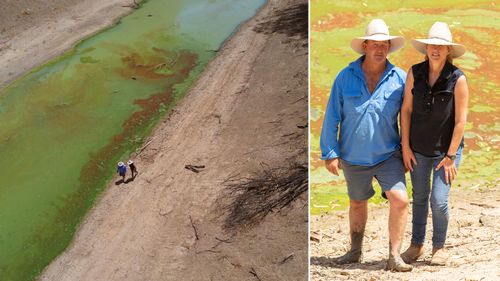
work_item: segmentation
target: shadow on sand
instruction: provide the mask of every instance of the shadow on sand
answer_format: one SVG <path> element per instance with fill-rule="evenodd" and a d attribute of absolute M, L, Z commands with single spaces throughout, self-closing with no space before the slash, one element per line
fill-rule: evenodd
<path fill-rule="evenodd" d="M 311 256 L 310 261 L 311 265 L 315 265 L 317 266 L 335 268 L 347 270 L 350 269 L 375 270 L 381 270 L 385 269 L 387 261 L 385 259 L 383 260 L 367 262 L 356 263 L 346 264 L 337 264 L 336 262 L 337 258 L 321 257 L 317 257 Z"/>
<path fill-rule="evenodd" d="M 117 181 L 115 181 L 115 185 L 126 184 L 130 183 L 130 182 L 134 181 L 137 176 L 138 173 L 134 175 L 134 176 L 127 179 L 126 180 L 120 179 Z"/>

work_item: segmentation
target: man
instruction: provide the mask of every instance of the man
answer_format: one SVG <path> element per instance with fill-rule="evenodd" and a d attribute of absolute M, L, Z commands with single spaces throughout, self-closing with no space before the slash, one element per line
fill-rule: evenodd
<path fill-rule="evenodd" d="M 125 182 L 126 170 L 126 165 L 122 162 L 120 162 L 122 161 L 118 162 L 117 169 L 117 173 L 119 173 L 119 174 L 122 178 L 122 182 Z"/>
<path fill-rule="evenodd" d="M 389 228 L 389 257 L 386 268 L 393 271 L 409 271 L 413 268 L 400 258 L 400 250 L 406 224 L 408 200 L 405 182 L 404 169 L 400 149 L 400 139 L 397 120 L 401 105 L 406 74 L 387 60 L 387 54 L 396 51 L 404 45 L 404 38 L 397 36 L 390 36 L 387 25 L 380 19 L 375 19 L 369 23 L 364 37 L 355 38 L 351 42 L 351 49 L 363 55 L 340 72 L 333 85 L 323 123 L 321 138 L 322 158 L 328 171 L 339 176 L 339 169 L 343 169 L 347 184 L 350 201 L 349 215 L 351 244 L 351 250 L 337 259 L 337 263 L 342 264 L 360 262 L 362 258 L 362 244 L 367 217 L 367 202 L 374 194 L 372 179 L 376 178 L 382 188 L 383 195 L 390 201 Z"/>

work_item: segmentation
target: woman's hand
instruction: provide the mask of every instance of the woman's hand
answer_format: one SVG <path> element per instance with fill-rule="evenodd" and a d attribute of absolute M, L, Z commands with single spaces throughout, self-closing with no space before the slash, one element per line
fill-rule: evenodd
<path fill-rule="evenodd" d="M 411 171 L 409 172 L 413 172 L 413 168 L 412 163 L 417 166 L 417 162 L 414 154 L 411 149 L 412 148 L 407 147 L 403 147 L 402 152 L 403 156 L 403 160 L 405 168 L 405 169 Z"/>
<path fill-rule="evenodd" d="M 437 165 L 435 170 L 437 171 L 442 167 L 443 167 L 445 176 L 445 180 L 446 184 L 451 184 L 451 183 L 457 174 L 457 171 L 454 160 L 452 160 L 448 157 L 444 157 L 438 165 Z"/>

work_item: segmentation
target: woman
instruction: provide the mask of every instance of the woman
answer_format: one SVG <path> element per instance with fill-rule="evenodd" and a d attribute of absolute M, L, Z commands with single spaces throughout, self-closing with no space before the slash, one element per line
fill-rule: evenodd
<path fill-rule="evenodd" d="M 135 179 L 135 175 L 136 176 L 138 172 L 136 167 L 133 161 L 129 159 L 127 163 L 130 168 L 132 176 L 132 180 Z"/>
<path fill-rule="evenodd" d="M 466 122 L 468 95 L 468 88 L 465 76 L 462 71 L 452 64 L 452 59 L 465 54 L 465 46 L 453 43 L 451 33 L 446 23 L 436 22 L 431 28 L 428 35 L 428 39 L 417 39 L 412 41 L 413 46 L 420 52 L 426 55 L 424 62 L 412 66 L 408 72 L 401 114 L 401 124 L 403 159 L 405 166 L 411 173 L 411 178 L 413 186 L 413 229 L 411 245 L 402 255 L 403 260 L 408 263 L 416 261 L 423 253 L 423 249 L 429 205 L 429 194 L 432 212 L 433 232 L 432 242 L 433 246 L 431 264 L 440 265 L 445 265 L 448 257 L 444 247 L 447 232 L 449 216 L 448 211 L 448 197 L 452 182 L 456 175 L 463 147 L 463 135 Z"/>

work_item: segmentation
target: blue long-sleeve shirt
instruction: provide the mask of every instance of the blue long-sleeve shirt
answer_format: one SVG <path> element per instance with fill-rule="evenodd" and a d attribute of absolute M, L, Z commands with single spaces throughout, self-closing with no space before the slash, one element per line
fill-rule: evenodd
<path fill-rule="evenodd" d="M 126 173 L 126 166 L 124 165 L 122 166 L 118 166 L 117 169 L 117 173 L 123 174 Z"/>
<path fill-rule="evenodd" d="M 388 159 L 393 152 L 400 148 L 400 138 L 398 124 L 398 116 L 402 103 L 406 73 L 393 65 L 387 59 L 386 68 L 373 93 L 370 95 L 361 65 L 365 57 L 362 56 L 340 72 L 334 82 L 325 114 L 320 141 L 323 160 L 331 159 L 339 157 L 351 165 L 371 166 Z"/>

